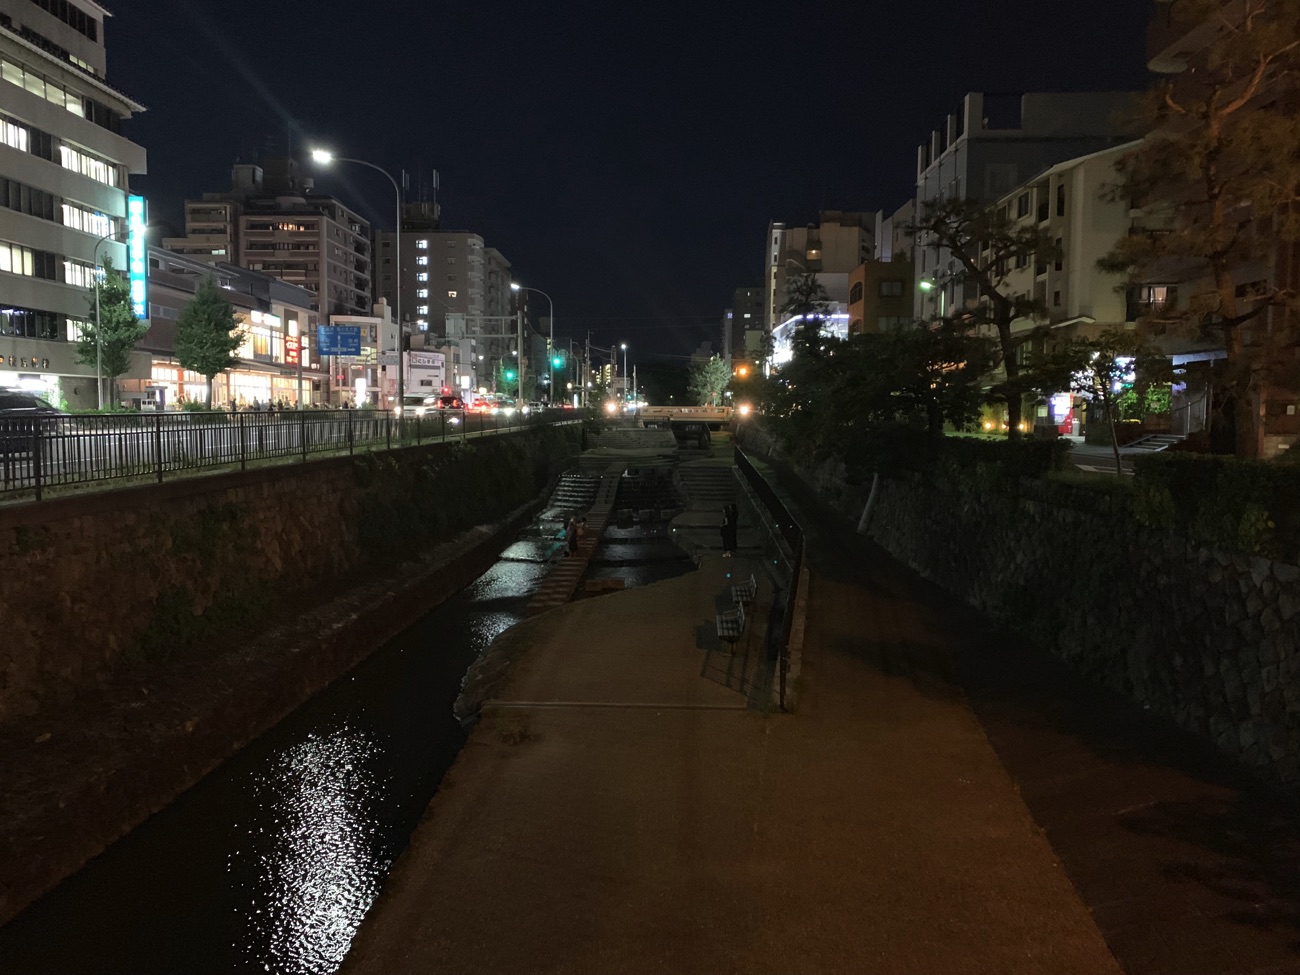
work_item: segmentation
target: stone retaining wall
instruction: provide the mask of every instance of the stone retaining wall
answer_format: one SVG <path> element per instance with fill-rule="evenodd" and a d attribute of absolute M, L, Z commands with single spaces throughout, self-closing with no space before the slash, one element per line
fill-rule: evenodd
<path fill-rule="evenodd" d="M 972 479 L 935 485 L 918 478 L 883 481 L 870 527 L 871 536 L 893 555 L 978 610 L 1070 663 L 1074 668 L 1202 736 L 1270 780 L 1295 788 L 1300 778 L 1300 567 L 1218 550 L 1147 530 L 1113 508 L 1107 495 L 1052 482 L 1022 481 L 1012 494 Z M 841 463 L 800 472 L 821 496 L 856 524 L 866 499 L 866 486 L 847 484 Z M 750 435 L 754 450 L 772 446 Z"/>
<path fill-rule="evenodd" d="M 382 560 L 401 557 L 525 504 L 576 454 L 581 429 L 543 427 L 525 433 L 209 476 L 0 508 L 0 724 L 37 713 L 103 684 L 121 662 L 146 663 L 196 651 L 258 620 L 292 614 Z"/>

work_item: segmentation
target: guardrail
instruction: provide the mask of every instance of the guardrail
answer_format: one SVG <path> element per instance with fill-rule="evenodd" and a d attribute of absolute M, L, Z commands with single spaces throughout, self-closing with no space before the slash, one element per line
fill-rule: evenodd
<path fill-rule="evenodd" d="M 804 552 L 804 534 L 802 529 L 768 482 L 753 466 L 740 447 L 734 447 L 734 463 L 770 514 L 776 527 L 792 553 L 790 582 L 783 613 L 781 639 L 779 653 L 779 684 L 778 703 L 782 710 L 786 710 L 787 694 L 787 679 L 791 656 L 791 640 Z"/>
<path fill-rule="evenodd" d="M 161 482 L 169 475 L 207 469 L 246 467 L 251 463 L 278 460 L 306 460 L 311 456 L 461 439 L 516 431 L 538 425 L 575 421 L 573 412 L 559 411 L 527 415 L 448 410 L 433 411 L 423 416 L 398 418 L 390 414 L 364 410 L 270 412 L 204 412 L 65 415 L 0 419 L 0 499 L 30 493 L 40 502 L 49 488 L 148 478 Z"/>

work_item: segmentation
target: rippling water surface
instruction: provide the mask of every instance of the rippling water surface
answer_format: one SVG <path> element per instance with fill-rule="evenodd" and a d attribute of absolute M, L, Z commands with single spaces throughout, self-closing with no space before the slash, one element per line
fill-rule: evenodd
<path fill-rule="evenodd" d="M 336 971 L 359 924 L 464 737 L 450 710 L 468 665 L 498 634 L 522 618 L 525 601 L 546 569 L 542 564 L 503 561 L 236 756 L 0 931 L 0 973 L 38 975 L 266 972 L 318 975 Z"/>

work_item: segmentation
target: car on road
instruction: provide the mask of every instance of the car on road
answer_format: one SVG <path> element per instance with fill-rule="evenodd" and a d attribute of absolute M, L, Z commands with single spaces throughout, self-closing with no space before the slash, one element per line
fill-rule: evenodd
<path fill-rule="evenodd" d="M 465 404 L 459 396 L 453 395 L 422 395 L 406 396 L 403 402 L 402 416 L 423 416 L 441 410 L 465 410 Z"/>
<path fill-rule="evenodd" d="M 57 418 L 66 414 L 35 393 L 26 390 L 12 389 L 0 389 L 0 454 L 30 453 L 33 449 L 36 433 L 38 429 L 44 434 L 54 432 L 57 426 Z"/>

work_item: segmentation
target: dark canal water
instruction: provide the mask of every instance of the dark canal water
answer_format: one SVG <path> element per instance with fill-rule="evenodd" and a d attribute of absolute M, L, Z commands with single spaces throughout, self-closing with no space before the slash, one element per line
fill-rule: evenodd
<path fill-rule="evenodd" d="M 559 544 L 552 540 L 562 513 L 553 508 L 506 550 L 490 570 L 229 761 L 0 931 L 0 975 L 130 975 L 264 972 L 309 975 L 335 972 L 398 854 L 465 739 L 451 711 L 467 668 L 498 634 L 523 619 L 525 606 Z M 596 553 L 593 575 L 620 575 L 632 586 L 678 575 L 694 567 L 665 539 L 662 526 L 621 531 Z"/>

